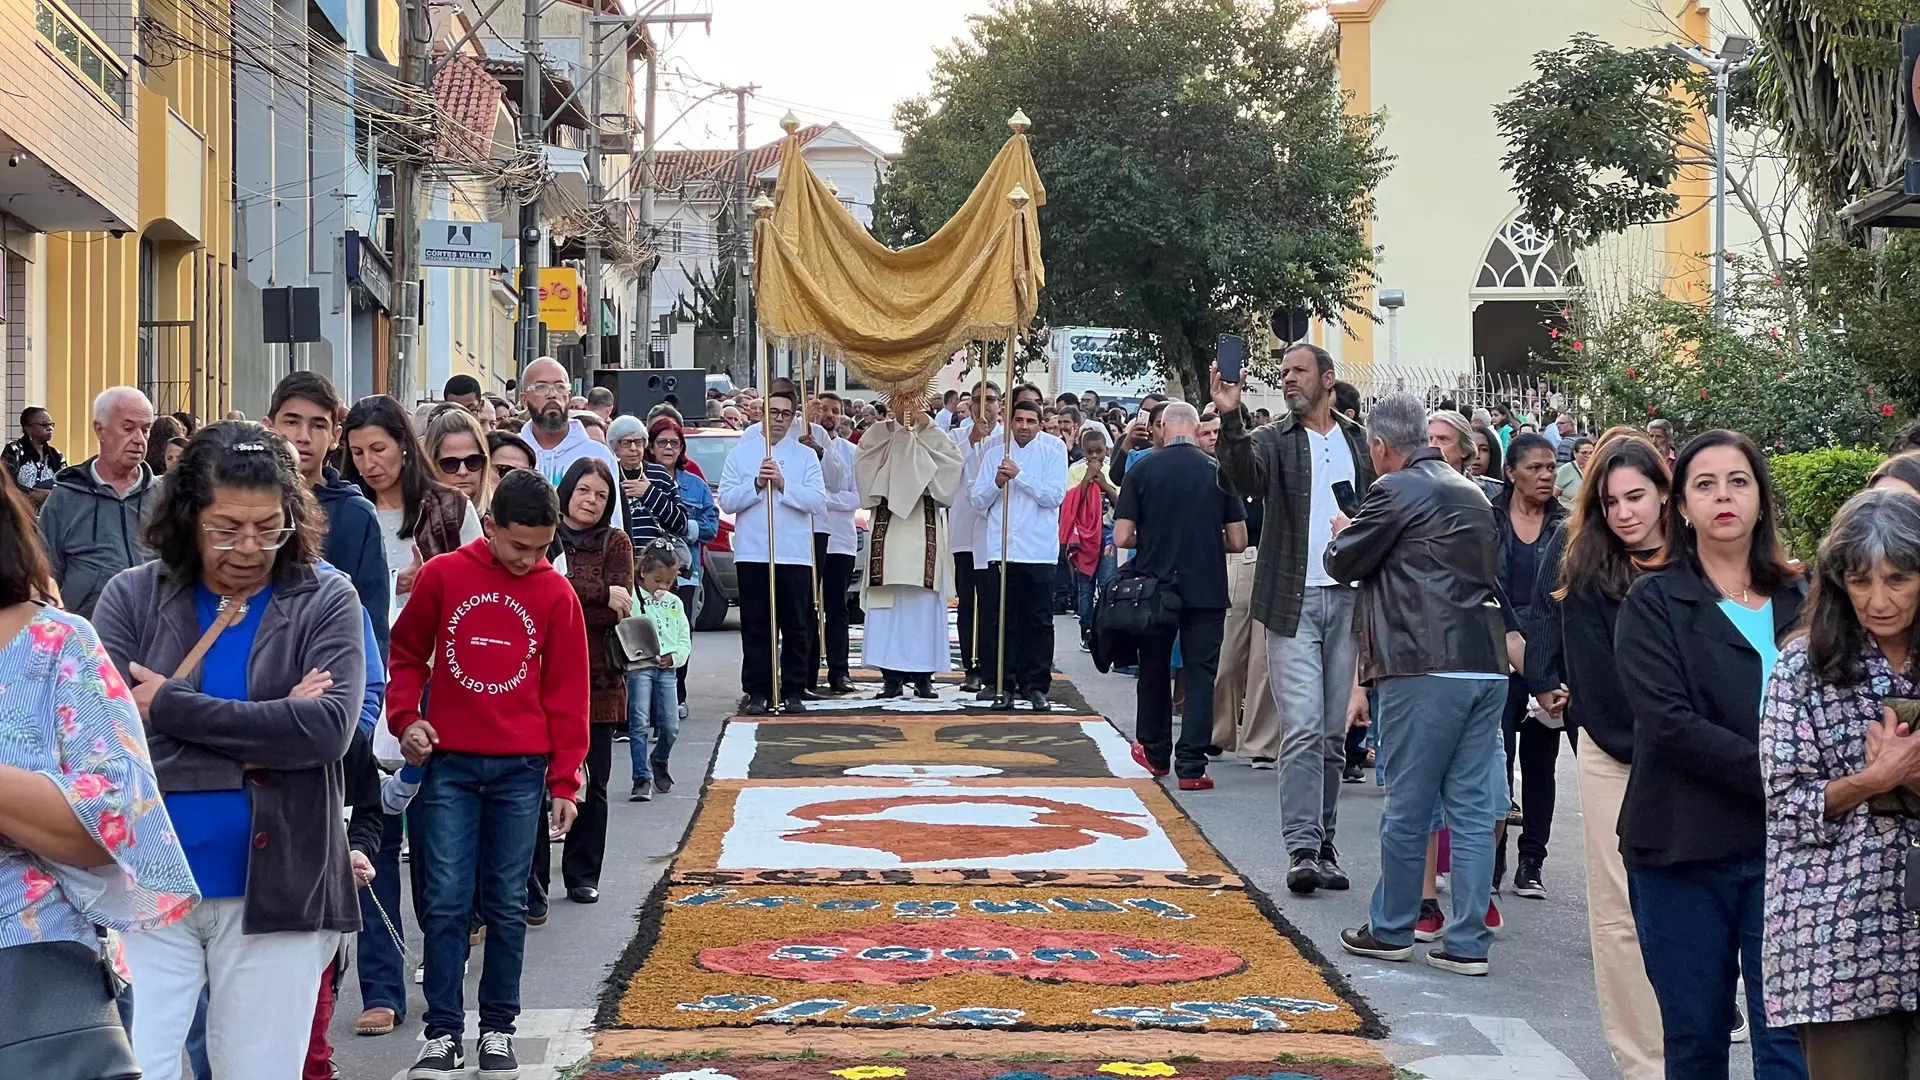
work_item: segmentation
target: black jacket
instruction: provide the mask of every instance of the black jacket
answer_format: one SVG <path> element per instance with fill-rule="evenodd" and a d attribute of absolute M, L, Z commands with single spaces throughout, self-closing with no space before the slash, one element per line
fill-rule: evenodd
<path fill-rule="evenodd" d="M 1575 593 L 1562 602 L 1551 594 L 1560 587 L 1560 566 L 1568 538 L 1565 526 L 1556 529 L 1542 554 L 1533 590 L 1534 601 L 1526 626 L 1526 680 L 1529 692 L 1537 696 L 1566 684 L 1571 694 L 1566 715 L 1567 726 L 1584 731 L 1604 753 L 1622 763 L 1631 763 L 1634 737 L 1633 713 L 1618 673 L 1614 651 L 1615 630 L 1621 604 L 1597 592 Z"/>
<path fill-rule="evenodd" d="M 1516 538 L 1511 517 L 1512 486 L 1507 485 L 1489 500 L 1494 512 L 1499 538 L 1497 553 L 1496 570 L 1501 576 L 1506 573 L 1511 550 Z M 1568 511 L 1555 499 L 1549 499 L 1545 506 L 1540 537 L 1550 542 L 1568 515 Z M 1541 559 L 1536 568 L 1548 564 L 1548 546 L 1542 546 Z M 1502 577 L 1503 594 L 1510 596 L 1514 590 Z M 1534 604 L 1540 603 L 1541 595 L 1535 588 L 1532 599 Z M 1524 609 L 1517 612 L 1524 625 L 1528 614 Z M 1556 566 L 1558 557 L 1554 555 L 1553 561 Z"/>
<path fill-rule="evenodd" d="M 362 603 L 370 616 L 383 663 L 388 655 L 391 590 L 383 538 L 373 504 L 364 497 L 359 486 L 343 480 L 335 469 L 327 465 L 323 470 L 323 482 L 312 490 L 328 522 L 322 558 L 349 576 Z"/>
<path fill-rule="evenodd" d="M 1386 677 L 1452 672 L 1508 673 L 1503 612 L 1497 578 L 1497 538 L 1494 512 L 1476 484 L 1446 464 L 1437 450 L 1426 448 L 1411 454 L 1403 468 L 1374 481 L 1352 521 L 1329 546 L 1323 566 L 1338 581 L 1361 584 L 1357 616 L 1361 631 L 1359 670 L 1363 683 Z"/>
<path fill-rule="evenodd" d="M 1630 589 L 1618 614 L 1614 652 L 1633 720 L 1632 770 L 1618 823 L 1621 853 L 1629 867 L 1655 867 L 1760 854 L 1763 850 L 1765 809 L 1758 751 L 1759 710 L 1766 676 L 1759 655 L 1720 609 L 1717 589 L 1692 565 L 1676 564 L 1644 574 Z M 1772 596 L 1775 640 L 1781 640 L 1797 623 L 1805 593 L 1805 581 L 1794 581 Z"/>

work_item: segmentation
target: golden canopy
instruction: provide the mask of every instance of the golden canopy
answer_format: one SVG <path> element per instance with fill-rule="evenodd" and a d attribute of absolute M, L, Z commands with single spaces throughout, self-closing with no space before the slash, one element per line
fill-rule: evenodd
<path fill-rule="evenodd" d="M 844 361 L 864 382 L 892 396 L 922 393 L 956 350 L 973 341 L 1003 341 L 1033 320 L 1044 278 L 1036 211 L 1046 198 L 1028 147 L 1026 117 L 1018 112 L 1010 122 L 1014 131 L 957 213 L 925 242 L 896 252 L 876 241 L 807 165 L 789 124 L 772 209 L 755 222 L 754 286 L 760 324 L 769 339 L 815 348 Z"/>

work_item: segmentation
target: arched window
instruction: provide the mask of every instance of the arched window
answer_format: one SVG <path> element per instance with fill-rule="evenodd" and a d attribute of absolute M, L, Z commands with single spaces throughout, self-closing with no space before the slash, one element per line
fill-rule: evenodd
<path fill-rule="evenodd" d="M 1582 284 L 1581 273 L 1572 253 L 1565 243 L 1536 228 L 1521 215 L 1511 220 L 1497 232 L 1484 258 L 1475 283 L 1475 291 L 1525 291 L 1535 293 L 1563 293 Z"/>

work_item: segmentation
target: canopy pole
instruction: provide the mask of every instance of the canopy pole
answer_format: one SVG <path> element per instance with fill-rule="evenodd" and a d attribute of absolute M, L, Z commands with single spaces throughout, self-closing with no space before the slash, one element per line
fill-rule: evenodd
<path fill-rule="evenodd" d="M 998 603 L 996 625 L 997 644 L 996 653 L 996 704 L 1004 707 L 1012 704 L 1005 687 L 1005 661 L 1007 610 L 1007 579 L 1010 566 L 1009 553 L 1012 484 L 1010 480 L 1001 487 L 1001 503 L 1002 515 L 1000 571 L 998 577 Z M 1013 383 L 1013 357 L 1018 333 L 1017 328 L 1009 331 L 1006 346 L 1004 385 L 1008 388 L 1002 393 L 1010 396 Z M 1010 426 L 1011 412 L 1010 407 L 1003 410 L 1002 461 L 1010 459 L 1013 445 Z"/>
<path fill-rule="evenodd" d="M 971 412 L 973 423 L 976 428 L 987 423 L 985 405 L 986 383 L 990 375 L 988 364 L 988 355 L 985 343 L 977 343 L 980 350 L 980 361 L 977 380 L 981 386 L 973 394 Z M 979 631 L 979 614 L 977 609 L 978 593 L 970 572 L 968 589 L 974 594 L 968 598 L 973 607 L 974 615 L 970 625 L 970 647 L 969 654 L 978 665 Z M 969 559 L 971 564 L 976 553 L 970 552 Z M 962 447 L 963 456 L 970 448 Z M 959 497 L 968 497 L 963 491 Z M 992 434 L 989 426 L 987 433 Z"/>
<path fill-rule="evenodd" d="M 777 601 L 776 572 L 778 563 L 776 559 L 774 513 L 778 493 L 770 483 L 766 489 L 768 562 L 767 575 L 769 616 L 772 631 L 769 635 L 769 659 L 772 682 L 769 700 L 771 711 L 781 708 L 779 656 L 779 641 L 780 633 Z M 767 462 L 773 461 L 772 441 L 769 436 L 769 394 L 774 343 L 769 339 L 762 350 L 759 377 L 762 406 L 762 433 Z"/>
<path fill-rule="evenodd" d="M 822 554 L 810 535 L 809 547 L 815 614 L 814 626 L 819 655 L 815 658 L 815 667 L 808 673 L 810 681 L 818 682 L 818 663 L 828 660 L 824 598 L 819 563 Z M 802 388 L 802 396 L 806 397 L 806 388 L 811 383 L 814 408 L 819 408 L 821 357 L 817 345 L 809 342 L 804 353 L 806 367 L 796 373 L 802 377 L 795 382 Z M 803 425 L 803 435 L 810 436 L 811 423 L 803 407 L 797 420 Z M 824 467 L 824 456 L 831 448 L 831 434 L 821 446 L 822 463 Z"/>

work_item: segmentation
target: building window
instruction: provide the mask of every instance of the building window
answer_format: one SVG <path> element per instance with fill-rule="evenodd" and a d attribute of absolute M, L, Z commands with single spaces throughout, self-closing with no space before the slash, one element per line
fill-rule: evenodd
<path fill-rule="evenodd" d="M 672 253 L 678 254 L 683 252 L 684 234 L 683 226 L 678 221 L 667 225 L 667 248 Z"/>
<path fill-rule="evenodd" d="M 83 30 L 80 22 L 64 7 L 46 0 L 36 0 L 36 29 L 47 44 L 89 83 L 97 89 L 125 116 L 127 108 L 127 69 L 118 57 L 92 34 Z"/>
<path fill-rule="evenodd" d="M 1534 227 L 1523 215 L 1507 223 L 1495 236 L 1485 256 L 1475 284 L 1476 290 L 1532 290 L 1565 291 L 1583 284 L 1578 266 L 1565 243 Z"/>

